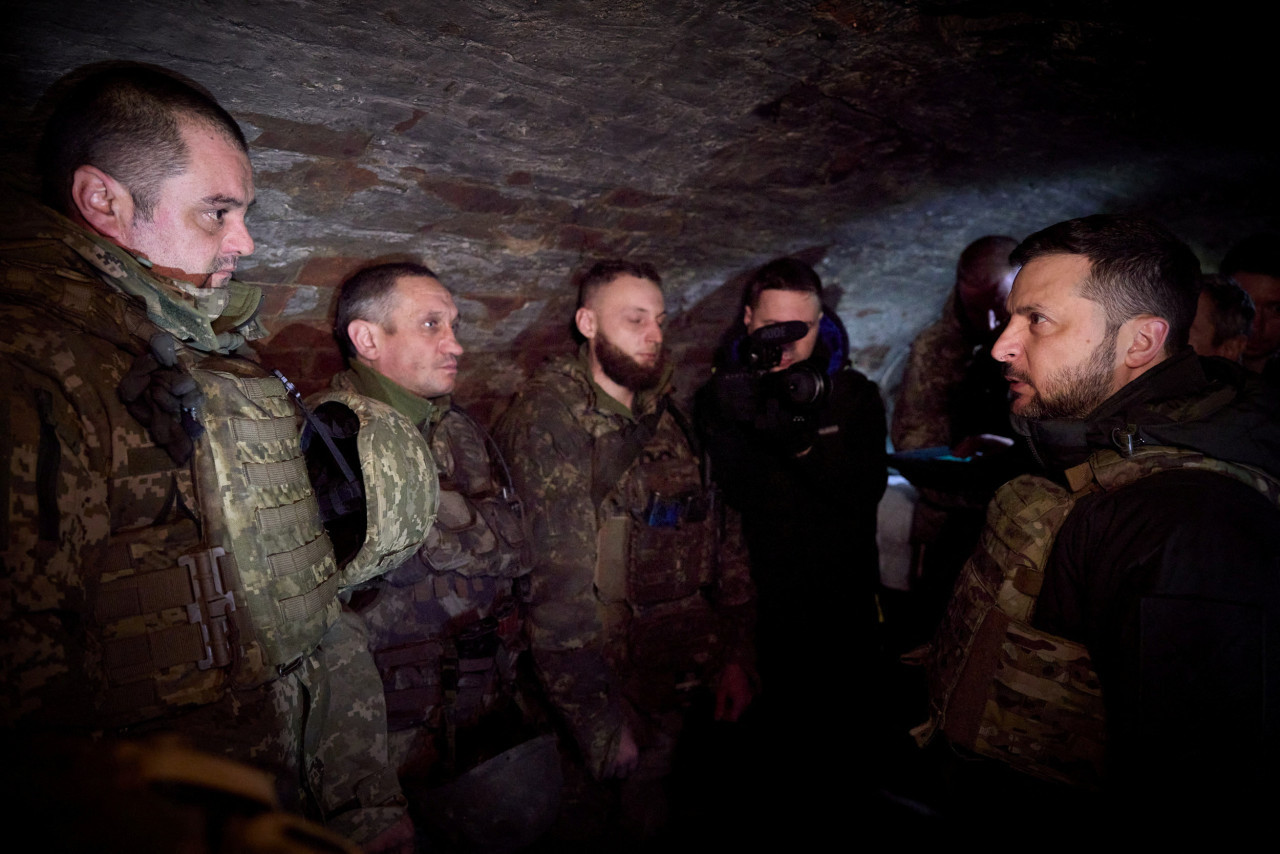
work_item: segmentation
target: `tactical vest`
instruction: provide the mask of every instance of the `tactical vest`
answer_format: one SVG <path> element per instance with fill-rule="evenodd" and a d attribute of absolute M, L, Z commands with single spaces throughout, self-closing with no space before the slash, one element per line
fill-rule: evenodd
<path fill-rule="evenodd" d="M 228 671 L 238 686 L 268 681 L 313 650 L 338 615 L 338 573 L 329 541 L 323 530 L 299 445 L 295 412 L 279 379 L 261 376 L 261 368 L 242 359 L 213 356 L 196 362 L 189 370 L 206 398 L 198 417 L 206 431 L 196 446 L 190 498 L 198 508 L 203 537 L 197 539 L 195 523 L 189 519 L 112 536 L 112 566 L 103 573 L 94 611 L 104 631 L 104 660 L 109 686 L 103 714 L 142 719 L 168 707 L 213 702 L 225 691 Z"/>
<path fill-rule="evenodd" d="M 596 437 L 593 452 L 593 477 L 617 470 L 616 456 L 633 452 L 634 460 L 598 507 L 597 565 L 594 578 L 597 596 L 604 606 L 611 631 L 625 631 L 629 671 L 651 675 L 655 687 L 672 675 L 705 675 L 704 669 L 715 661 L 721 642 L 713 609 L 703 592 L 716 582 L 722 511 L 712 490 L 704 487 L 699 459 L 676 415 L 670 409 L 661 415 L 654 431 L 636 452 L 625 447 L 635 439 L 625 431 L 615 430 Z"/>
<path fill-rule="evenodd" d="M 342 568 L 343 587 L 355 585 L 379 576 L 401 564 L 422 545 L 436 520 L 440 497 L 437 467 L 425 440 L 408 418 L 386 404 L 351 391 L 330 390 L 308 398 L 307 405 L 315 409 L 328 405 L 343 405 L 355 415 L 359 425 L 356 438 L 365 510 L 365 537 L 358 551 Z"/>
<path fill-rule="evenodd" d="M 448 731 L 475 725 L 511 693 L 518 654 L 524 649 L 523 626 L 528 572 L 532 565 L 521 509 L 511 496 L 509 478 L 495 478 L 494 449 L 482 428 L 460 409 L 450 409 L 429 430 L 430 448 L 441 470 L 440 510 L 433 536 L 401 567 L 387 574 L 371 604 L 360 611 L 369 623 L 374 657 L 383 678 L 388 710 L 388 730 L 397 731 L 424 726 Z M 454 751 L 452 737 L 439 746 L 448 762 Z M 399 743 L 392 738 L 393 755 Z"/>
<path fill-rule="evenodd" d="M 957 744 L 1038 777 L 1098 789 L 1105 770 L 1105 720 L 1100 684 L 1085 646 L 1030 626 L 1056 536 L 1078 498 L 1095 490 L 1116 490 L 1147 476 L 1176 469 L 1201 469 L 1231 477 L 1257 489 L 1273 503 L 1280 503 L 1280 483 L 1258 470 L 1177 448 L 1145 445 L 1126 457 L 1112 451 L 1096 452 L 1089 461 L 1066 472 L 1074 492 L 1040 476 L 1023 475 L 1001 487 L 992 500 L 978 549 L 963 568 L 931 647 L 928 666 L 931 719 L 915 732 L 922 745 L 940 729 Z"/>

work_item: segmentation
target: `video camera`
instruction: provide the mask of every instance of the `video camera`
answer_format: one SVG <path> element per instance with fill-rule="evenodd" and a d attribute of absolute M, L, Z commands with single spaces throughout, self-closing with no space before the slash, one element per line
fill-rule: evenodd
<path fill-rule="evenodd" d="M 767 399 L 772 398 L 792 408 L 809 406 L 816 407 L 824 401 L 830 389 L 829 379 L 825 374 L 804 363 L 794 365 L 780 372 L 772 372 L 781 362 L 786 346 L 803 338 L 810 330 L 809 324 L 798 320 L 777 323 L 762 327 L 749 335 L 742 342 L 740 353 L 742 362 L 760 387 L 759 392 Z"/>
<path fill-rule="evenodd" d="M 811 326 L 803 321 L 787 321 L 762 327 L 741 340 L 738 356 L 743 368 L 717 373 L 713 385 L 721 414 L 733 421 L 750 423 L 757 430 L 776 434 L 788 446 L 804 442 L 819 409 L 830 394 L 831 382 L 826 374 L 806 363 L 795 364 L 781 371 L 773 371 L 781 362 L 786 347 L 808 334 Z"/>

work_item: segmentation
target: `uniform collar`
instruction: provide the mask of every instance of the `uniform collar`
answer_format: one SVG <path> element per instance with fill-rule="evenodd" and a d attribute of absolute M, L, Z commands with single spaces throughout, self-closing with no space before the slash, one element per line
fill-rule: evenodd
<path fill-rule="evenodd" d="M 422 398 L 403 386 L 386 377 L 371 367 L 354 360 L 350 365 L 349 377 L 353 386 L 358 393 L 389 405 L 407 417 L 416 425 L 432 425 L 440 420 L 443 414 L 450 406 L 450 396 L 446 395 L 431 399 Z"/>
<path fill-rule="evenodd" d="M 150 263 L 133 255 L 105 238 L 78 225 L 54 211 L 40 206 L 44 220 L 36 225 L 37 236 L 61 241 L 100 274 L 106 282 L 122 292 L 138 299 L 143 305 L 149 320 L 195 349 L 207 352 L 231 352 L 247 341 L 265 337 L 266 331 L 256 318 L 262 299 L 261 289 L 232 279 L 224 289 L 201 289 L 207 292 L 194 292 L 180 283 L 152 272 Z"/>

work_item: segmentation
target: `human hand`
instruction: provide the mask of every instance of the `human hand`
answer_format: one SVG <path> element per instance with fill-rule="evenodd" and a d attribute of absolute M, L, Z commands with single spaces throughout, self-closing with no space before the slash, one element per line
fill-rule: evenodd
<path fill-rule="evenodd" d="M 990 454 L 1005 451 L 1014 444 L 1013 440 L 1007 437 L 985 433 L 965 437 L 951 451 L 953 456 L 963 459 L 973 456 Z"/>
<path fill-rule="evenodd" d="M 736 722 L 752 700 L 753 692 L 749 679 L 743 667 L 736 663 L 728 663 L 722 671 L 716 685 L 716 695 L 715 720 L 720 721 Z"/>
<path fill-rule="evenodd" d="M 634 773 L 639 763 L 639 749 L 629 725 L 623 723 L 614 757 L 605 773 L 606 778 L 624 779 Z"/>

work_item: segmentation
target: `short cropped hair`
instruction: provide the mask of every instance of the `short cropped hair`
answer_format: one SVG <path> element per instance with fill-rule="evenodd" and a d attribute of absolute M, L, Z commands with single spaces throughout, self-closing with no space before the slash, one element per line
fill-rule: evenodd
<path fill-rule="evenodd" d="M 823 295 L 821 280 L 812 266 L 798 259 L 790 257 L 782 257 L 769 262 L 754 272 L 748 279 L 744 289 L 744 305 L 755 309 L 758 305 L 761 293 L 766 290 L 781 290 L 814 294 L 821 304 Z"/>
<path fill-rule="evenodd" d="M 1038 258 L 1055 255 L 1078 255 L 1088 258 L 1091 265 L 1089 274 L 1080 287 L 1079 295 L 1103 305 L 1109 334 L 1134 317 L 1145 314 L 1161 317 L 1170 324 L 1164 350 L 1170 354 L 1186 345 L 1198 302 L 1200 267 L 1197 258 L 1187 245 L 1162 226 L 1140 217 L 1116 215 L 1095 215 L 1053 225 L 1026 238 L 1012 254 L 1011 261 L 1020 267 Z"/>
<path fill-rule="evenodd" d="M 1259 233 L 1245 239 L 1231 249 L 1224 258 L 1219 268 L 1222 274 L 1231 276 L 1238 272 L 1248 272 L 1280 278 L 1280 235 L 1269 233 Z"/>
<path fill-rule="evenodd" d="M 1212 307 L 1211 318 L 1213 328 L 1212 345 L 1217 348 L 1232 338 L 1250 335 L 1256 309 L 1251 297 L 1241 286 L 1228 276 L 1220 274 L 1202 275 L 1202 292 L 1210 297 L 1210 303 Z"/>
<path fill-rule="evenodd" d="M 375 323 L 394 333 L 392 314 L 394 289 L 400 278 L 415 277 L 439 278 L 429 267 L 416 263 L 402 262 L 378 264 L 361 269 L 348 278 L 341 287 L 334 321 L 333 336 L 345 360 L 349 363 L 358 355 L 348 333 L 348 325 L 355 320 L 365 320 Z"/>
<path fill-rule="evenodd" d="M 661 289 L 662 285 L 661 277 L 654 266 L 647 262 L 622 259 L 607 259 L 598 261 L 575 274 L 573 280 L 577 286 L 577 309 L 585 306 L 592 296 L 603 287 L 624 274 L 649 281 Z"/>
<path fill-rule="evenodd" d="M 95 166 L 125 186 L 132 196 L 136 216 L 148 222 L 153 217 L 163 181 L 188 169 L 188 150 L 182 136 L 181 121 L 193 121 L 210 127 L 247 154 L 247 142 L 235 121 L 208 93 L 164 70 L 138 65 L 123 65 L 97 71 L 71 84 L 47 122 L 38 153 L 44 203 L 67 215 L 72 211 L 71 191 L 75 170 L 86 165 Z"/>

